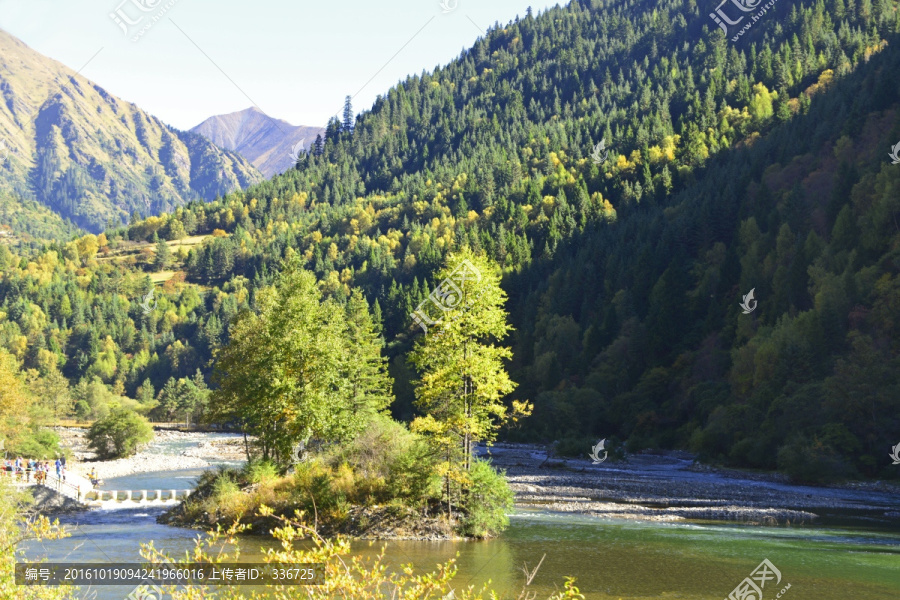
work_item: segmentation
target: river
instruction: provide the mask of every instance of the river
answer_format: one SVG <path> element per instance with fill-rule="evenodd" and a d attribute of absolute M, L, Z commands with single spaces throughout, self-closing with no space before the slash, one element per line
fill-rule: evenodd
<path fill-rule="evenodd" d="M 394 541 L 387 543 L 387 558 L 392 567 L 411 562 L 417 572 L 432 570 L 436 564 L 458 555 L 459 572 L 454 584 L 457 589 L 490 581 L 503 598 L 516 598 L 523 582 L 523 563 L 532 568 L 546 555 L 530 588 L 540 600 L 561 587 L 566 575 L 576 577 L 577 584 L 588 600 L 644 600 L 666 598 L 719 600 L 724 598 L 766 558 L 781 572 L 781 583 L 767 582 L 762 600 L 772 600 L 788 583 L 785 600 L 900 600 L 900 530 L 851 514 L 828 517 L 812 526 L 766 527 L 709 522 L 653 523 L 598 518 L 518 508 L 511 516 L 511 527 L 495 540 L 454 542 Z M 53 562 L 140 562 L 140 544 L 151 541 L 175 557 L 192 547 L 198 532 L 156 524 L 156 518 L 164 509 L 156 507 L 97 510 L 59 518 L 71 530 L 72 536 L 63 540 L 31 544 L 25 549 L 29 560 L 44 557 Z M 165 489 L 190 487 L 200 470 L 188 470 L 138 474 L 106 481 L 105 489 Z M 131 590 L 130 586 L 100 586 L 81 592 L 80 598 L 123 600 Z M 242 558 L 257 561 L 270 540 L 252 537 L 241 540 Z M 385 542 L 353 544 L 355 554 L 374 556 Z M 182 445 L 158 446 L 159 453 L 179 452 Z"/>

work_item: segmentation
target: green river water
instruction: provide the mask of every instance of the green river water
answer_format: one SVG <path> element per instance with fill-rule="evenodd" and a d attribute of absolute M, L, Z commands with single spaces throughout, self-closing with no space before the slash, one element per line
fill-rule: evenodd
<path fill-rule="evenodd" d="M 900 529 L 859 515 L 831 515 L 812 526 L 766 527 L 705 522 L 660 523 L 602 519 L 532 510 L 517 510 L 511 517 L 511 526 L 501 538 L 487 541 L 440 542 L 400 541 L 353 544 L 354 553 L 373 557 L 387 542 L 387 559 L 393 567 L 410 562 L 418 572 L 430 571 L 435 565 L 457 556 L 459 571 L 454 586 L 458 589 L 487 582 L 504 598 L 516 598 L 523 582 L 522 564 L 532 568 L 546 555 L 530 589 L 541 599 L 562 586 L 565 576 L 577 577 L 577 585 L 588 600 L 687 599 L 722 600 L 766 558 L 782 573 L 781 583 L 767 582 L 761 600 L 773 600 L 790 583 L 790 588 L 780 596 L 787 600 L 900 600 Z M 60 519 L 72 530 L 72 538 L 27 546 L 26 557 L 61 562 L 140 562 L 139 545 L 154 539 L 156 547 L 177 555 L 192 547 L 197 532 L 156 524 L 162 508 L 139 508 L 96 510 Z M 107 489 L 149 489 L 190 487 L 197 470 L 137 475 L 107 482 Z M 100 586 L 81 592 L 80 598 L 123 600 L 131 587 Z M 270 540 L 252 537 L 242 541 L 242 557 L 250 561 L 257 560 Z"/>

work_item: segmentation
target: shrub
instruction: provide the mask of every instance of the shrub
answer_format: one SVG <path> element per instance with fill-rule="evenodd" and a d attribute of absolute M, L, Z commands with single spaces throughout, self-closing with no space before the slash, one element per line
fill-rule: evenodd
<path fill-rule="evenodd" d="M 470 537 L 490 537 L 504 530 L 509 524 L 508 512 L 513 508 L 514 495 L 505 478 L 505 473 L 496 472 L 487 461 L 476 459 L 471 466 L 469 473 L 471 484 L 464 505 L 465 516 L 462 521 L 461 528 L 463 534 Z"/>
<path fill-rule="evenodd" d="M 246 511 L 248 504 L 248 496 L 244 494 L 236 481 L 232 478 L 233 473 L 227 472 L 220 472 L 212 484 L 212 492 L 206 502 L 207 512 L 220 514 L 228 520 L 240 518 Z"/>
<path fill-rule="evenodd" d="M 9 447 L 10 453 L 36 459 L 44 459 L 55 458 L 61 454 L 58 435 L 52 431 L 43 429 L 39 429 L 36 431 L 28 431 L 26 435 L 16 440 L 15 444 Z"/>
<path fill-rule="evenodd" d="M 278 478 L 278 473 L 277 468 L 271 461 L 263 460 L 255 462 L 249 464 L 246 469 L 249 482 L 254 483 L 267 483 L 273 481 Z"/>
<path fill-rule="evenodd" d="M 89 418 L 91 411 L 90 407 L 87 402 L 83 400 L 80 400 L 75 403 L 75 414 L 78 419 L 83 420 Z"/>
<path fill-rule="evenodd" d="M 378 418 L 354 439 L 340 446 L 330 446 L 308 459 L 295 465 L 293 474 L 278 476 L 277 465 L 264 461 L 256 462 L 240 470 L 228 469 L 205 473 L 199 478 L 196 490 L 184 504 L 182 514 L 172 517 L 180 522 L 193 523 L 199 520 L 226 522 L 242 515 L 248 521 L 259 506 L 266 505 L 284 516 L 300 510 L 325 528 L 344 527 L 354 506 L 372 507 L 376 505 L 395 507 L 398 519 L 416 512 L 412 508 L 419 508 L 440 499 L 440 483 L 429 448 L 421 436 L 410 432 L 405 426 L 385 418 Z M 494 530 L 481 522 L 491 523 L 491 518 L 483 519 L 483 512 L 474 512 L 477 518 L 473 525 L 481 530 Z"/>
<path fill-rule="evenodd" d="M 811 442 L 802 436 L 779 449 L 777 461 L 778 468 L 787 474 L 794 482 L 820 484 L 832 482 L 844 479 L 853 473 L 853 468 L 830 447 L 817 441 Z"/>
<path fill-rule="evenodd" d="M 415 436 L 403 450 L 395 456 L 387 480 L 388 493 L 392 498 L 401 499 L 413 504 L 420 504 L 425 503 L 434 498 L 440 498 L 441 492 L 441 478 L 436 474 L 435 460 L 428 445 L 421 437 Z"/>
<path fill-rule="evenodd" d="M 231 495 L 239 493 L 240 489 L 238 485 L 231 477 L 228 473 L 222 473 L 214 480 L 212 488 L 214 497 L 218 500 L 226 499 Z"/>
<path fill-rule="evenodd" d="M 409 431 L 406 426 L 387 417 L 378 416 L 355 438 L 345 445 L 334 448 L 324 456 L 326 463 L 339 473 L 341 465 L 348 465 L 354 475 L 354 493 L 348 495 L 352 501 L 367 504 L 397 499 L 409 504 L 419 504 L 440 495 L 440 479 L 435 475 L 434 460 L 428 447 L 422 437 Z M 349 489 L 345 483 L 343 489 Z"/>
<path fill-rule="evenodd" d="M 114 408 L 107 416 L 95 422 L 88 431 L 87 438 L 90 446 L 102 459 L 126 457 L 133 455 L 140 446 L 150 441 L 153 437 L 153 432 L 151 426 L 145 418 L 133 412 L 123 408 Z"/>
<path fill-rule="evenodd" d="M 299 504 L 299 508 L 309 514 L 318 515 L 339 521 L 346 517 L 349 506 L 343 487 L 353 485 L 347 481 L 346 472 L 342 474 L 342 485 L 338 486 L 335 481 L 336 473 L 320 459 L 315 459 L 298 465 L 293 480 L 294 491 L 293 498 L 295 502 Z"/>

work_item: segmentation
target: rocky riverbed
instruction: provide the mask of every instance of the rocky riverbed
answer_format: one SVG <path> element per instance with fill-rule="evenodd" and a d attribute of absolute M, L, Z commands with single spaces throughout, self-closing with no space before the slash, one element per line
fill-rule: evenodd
<path fill-rule="evenodd" d="M 693 519 L 738 521 L 765 524 L 791 523 L 815 520 L 820 514 L 842 510 L 865 511 L 878 518 L 897 519 L 900 508 L 900 486 L 875 482 L 823 487 L 793 485 L 779 474 L 747 473 L 698 465 L 691 454 L 676 452 L 649 453 L 630 455 L 624 460 L 594 464 L 588 459 L 548 458 L 545 447 L 519 444 L 499 444 L 492 447 L 489 455 L 495 467 L 505 469 L 519 507 L 633 520 L 676 521 Z"/>
<path fill-rule="evenodd" d="M 101 479 L 107 479 L 139 473 L 204 468 L 212 466 L 213 462 L 230 461 L 239 462 L 245 459 L 243 439 L 236 436 L 222 436 L 210 440 L 210 434 L 161 430 L 154 431 L 154 440 L 132 457 L 105 461 L 98 460 L 95 453 L 87 447 L 86 429 L 58 427 L 54 429 L 61 439 L 61 445 L 68 449 L 71 457 L 67 466 L 70 472 L 84 477 L 94 468 Z M 174 443 L 186 447 L 177 454 L 170 454 L 166 448 Z"/>
<path fill-rule="evenodd" d="M 485 454 L 497 468 L 505 470 L 519 508 L 584 514 L 602 517 L 650 521 L 723 520 L 765 524 L 795 523 L 814 520 L 820 515 L 835 511 L 858 511 L 879 519 L 900 520 L 900 486 L 879 482 L 854 483 L 824 487 L 793 485 L 779 474 L 755 473 L 713 468 L 696 463 L 692 455 L 679 452 L 661 452 L 634 454 L 621 461 L 610 460 L 594 465 L 590 459 L 548 457 L 545 446 L 521 444 L 496 444 Z M 222 461 L 241 462 L 245 459 L 244 443 L 241 437 L 156 430 L 154 441 L 131 458 L 99 462 L 87 446 L 84 429 L 58 428 L 64 446 L 70 450 L 69 472 L 83 476 L 95 467 L 101 479 L 159 471 L 206 468 Z"/>

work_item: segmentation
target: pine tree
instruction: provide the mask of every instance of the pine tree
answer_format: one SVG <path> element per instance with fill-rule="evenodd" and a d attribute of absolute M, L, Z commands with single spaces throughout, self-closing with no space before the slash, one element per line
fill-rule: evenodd
<path fill-rule="evenodd" d="M 353 118 L 354 116 L 352 106 L 352 96 L 346 96 L 343 112 L 342 131 L 345 133 L 351 133 L 353 128 Z"/>
<path fill-rule="evenodd" d="M 165 270 L 171 262 L 172 258 L 172 253 L 169 247 L 164 240 L 160 239 L 156 244 L 156 250 L 153 263 L 154 269 L 157 272 Z"/>
<path fill-rule="evenodd" d="M 353 410 L 361 414 L 367 412 L 366 419 L 374 418 L 374 413 L 383 411 L 391 402 L 391 383 L 387 372 L 386 359 L 383 355 L 384 342 L 370 313 L 367 301 L 360 290 L 356 289 L 352 293 L 346 305 L 346 317 L 348 340 L 345 367 L 346 380 L 349 396 L 348 400 Z"/>

